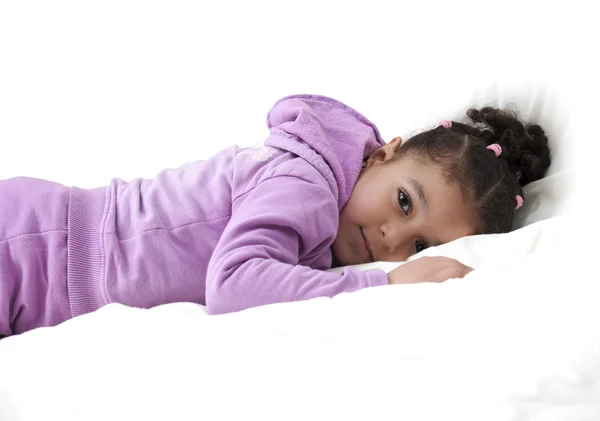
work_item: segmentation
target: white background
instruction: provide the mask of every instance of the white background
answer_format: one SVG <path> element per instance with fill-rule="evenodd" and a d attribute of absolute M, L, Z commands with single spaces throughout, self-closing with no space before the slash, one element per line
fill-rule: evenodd
<path fill-rule="evenodd" d="M 0 7 L 0 179 L 20 175 L 47 178 L 70 185 L 93 187 L 105 185 L 113 178 L 153 177 L 161 169 L 204 157 L 234 143 L 245 144 L 261 142 L 266 136 L 265 115 L 276 100 L 291 93 L 314 93 L 332 96 L 355 107 L 378 125 L 386 141 L 413 128 L 414 116 L 438 112 L 441 103 L 449 110 L 454 96 L 460 106 L 471 93 L 465 86 L 478 86 L 497 80 L 526 84 L 539 82 L 573 84 L 567 88 L 576 95 L 588 93 L 595 74 L 590 63 L 597 51 L 592 49 L 593 12 L 582 7 L 584 2 L 570 1 L 567 6 L 532 1 L 468 2 L 296 1 L 68 1 L 4 1 Z"/>

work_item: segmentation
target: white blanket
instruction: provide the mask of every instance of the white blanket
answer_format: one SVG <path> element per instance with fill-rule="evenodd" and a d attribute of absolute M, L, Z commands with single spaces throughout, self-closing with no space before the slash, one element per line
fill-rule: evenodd
<path fill-rule="evenodd" d="M 0 341 L 0 420 L 80 419 L 117 420 L 333 420 L 359 419 L 364 420 L 596 420 L 600 419 L 600 315 L 591 283 L 573 275 L 563 253 L 568 228 L 565 219 L 557 216 L 506 235 L 470 237 L 430 250 L 430 254 L 452 255 L 478 268 L 464 279 L 435 284 L 378 287 L 336 297 L 262 307 L 224 316 L 207 316 L 201 305 L 173 304 L 145 310 L 113 305 L 53 328 L 40 329 Z"/>

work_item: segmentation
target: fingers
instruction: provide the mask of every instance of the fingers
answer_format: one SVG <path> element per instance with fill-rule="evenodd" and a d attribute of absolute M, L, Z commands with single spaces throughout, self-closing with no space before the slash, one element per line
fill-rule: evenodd
<path fill-rule="evenodd" d="M 474 270 L 474 269 L 454 259 L 442 256 L 425 256 L 423 263 L 431 267 L 436 272 L 435 281 L 438 282 L 443 282 L 449 279 L 459 279 L 464 277 Z"/>
<path fill-rule="evenodd" d="M 391 284 L 402 284 L 428 282 L 441 283 L 449 279 L 463 278 L 474 269 L 454 259 L 442 256 L 424 256 L 399 266 L 388 273 L 388 279 Z"/>
<path fill-rule="evenodd" d="M 424 256 L 420 258 L 412 261 L 423 259 L 423 262 L 432 265 L 447 266 L 445 265 L 452 264 L 457 265 L 462 267 L 472 272 L 473 268 L 472 267 L 465 265 L 459 261 L 455 259 L 443 256 Z"/>

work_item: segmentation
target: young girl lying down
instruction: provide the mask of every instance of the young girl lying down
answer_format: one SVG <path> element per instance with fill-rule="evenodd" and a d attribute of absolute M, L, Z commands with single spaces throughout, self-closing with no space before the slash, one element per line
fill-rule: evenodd
<path fill-rule="evenodd" d="M 442 257 L 415 259 L 388 273 L 378 269 L 361 271 L 348 267 L 337 273 L 324 271 L 334 266 L 345 266 L 376 261 L 403 261 L 419 251 L 469 235 L 510 232 L 513 218 L 524 200 L 521 187 L 544 176 L 551 162 L 545 132 L 536 124 L 525 125 L 503 110 L 488 108 L 467 111 L 473 124 L 446 121 L 403 142 L 399 136 L 385 144 L 375 125 L 353 109 L 333 99 L 314 95 L 295 95 L 278 100 L 267 116 L 270 133 L 261 148 L 230 147 L 209 159 L 160 172 L 155 179 L 113 180 L 109 187 L 84 189 L 23 177 L 0 181 L 0 335 L 5 336 L 56 324 L 114 302 L 144 308 L 181 301 L 203 304 L 213 315 L 267 304 L 303 300 L 389 284 L 436 282 L 462 277 L 472 270 L 455 260 Z"/>

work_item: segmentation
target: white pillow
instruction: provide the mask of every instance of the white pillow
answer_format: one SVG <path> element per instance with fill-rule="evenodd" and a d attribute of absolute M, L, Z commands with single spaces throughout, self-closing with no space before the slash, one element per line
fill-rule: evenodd
<path fill-rule="evenodd" d="M 518 229 L 539 221 L 555 216 L 562 215 L 566 215 L 570 208 L 574 197 L 572 185 L 573 181 L 573 172 L 570 170 L 563 170 L 563 171 L 549 175 L 542 179 L 529 184 L 523 188 L 524 199 L 523 206 L 515 214 L 515 218 L 513 222 L 513 229 Z"/>

